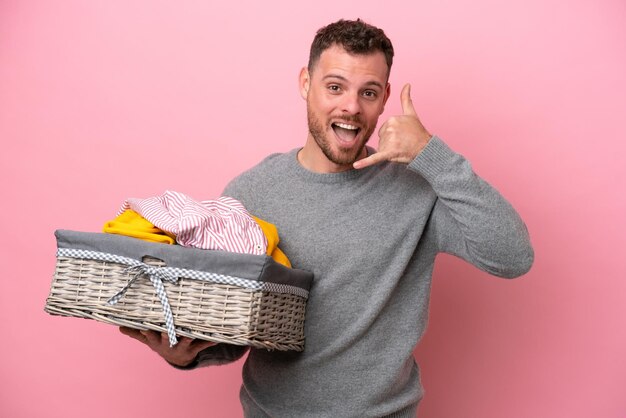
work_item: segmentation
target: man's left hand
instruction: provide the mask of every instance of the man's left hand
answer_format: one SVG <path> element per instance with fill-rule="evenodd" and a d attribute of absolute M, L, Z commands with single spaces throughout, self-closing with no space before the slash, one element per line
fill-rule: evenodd
<path fill-rule="evenodd" d="M 379 130 L 379 148 L 378 152 L 360 160 L 356 161 L 353 165 L 355 169 L 359 169 L 376 164 L 383 161 L 389 161 L 407 164 L 413 160 L 429 142 L 431 135 L 421 123 L 413 106 L 410 94 L 410 84 L 406 84 L 401 91 L 401 95 L 402 115 L 392 116 L 383 124 Z"/>

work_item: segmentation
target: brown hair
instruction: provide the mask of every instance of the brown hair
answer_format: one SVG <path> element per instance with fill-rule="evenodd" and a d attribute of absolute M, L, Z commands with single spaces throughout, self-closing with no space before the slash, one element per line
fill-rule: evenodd
<path fill-rule="evenodd" d="M 369 54 L 378 51 L 383 52 L 388 68 L 388 75 L 392 65 L 394 52 L 392 43 L 382 30 L 359 19 L 355 21 L 342 19 L 319 29 L 311 45 L 308 67 L 310 73 L 319 59 L 323 51 L 335 45 L 339 45 L 351 54 Z"/>

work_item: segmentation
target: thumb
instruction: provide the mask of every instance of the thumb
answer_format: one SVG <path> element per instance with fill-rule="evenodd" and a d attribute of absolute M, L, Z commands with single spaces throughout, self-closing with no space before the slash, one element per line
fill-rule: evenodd
<path fill-rule="evenodd" d="M 401 102 L 403 113 L 404 115 L 417 116 L 417 114 L 413 106 L 411 97 L 410 96 L 410 92 L 411 86 L 407 82 L 404 86 L 401 92 Z"/>

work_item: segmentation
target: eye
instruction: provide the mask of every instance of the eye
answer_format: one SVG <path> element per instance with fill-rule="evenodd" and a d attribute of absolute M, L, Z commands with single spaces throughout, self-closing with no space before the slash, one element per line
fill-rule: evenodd
<path fill-rule="evenodd" d="M 376 99 L 378 95 L 376 91 L 370 90 L 365 90 L 362 94 L 365 98 L 372 99 Z"/>
<path fill-rule="evenodd" d="M 334 84 L 326 86 L 331 93 L 336 93 L 340 92 L 341 88 L 339 85 Z"/>

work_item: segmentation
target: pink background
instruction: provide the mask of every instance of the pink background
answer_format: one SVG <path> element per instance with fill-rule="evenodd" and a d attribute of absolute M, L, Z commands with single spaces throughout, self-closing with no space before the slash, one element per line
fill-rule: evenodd
<path fill-rule="evenodd" d="M 420 418 L 626 417 L 626 215 L 624 154 L 626 150 L 626 3 L 622 0 L 350 1 L 285 2 L 39 1 L 0 1 L 0 175 L 2 183 L 0 314 L 0 417 L 240 417 L 238 397 L 241 364 L 188 372 L 174 370 L 143 346 L 118 333 L 117 328 L 92 321 L 48 316 L 42 311 L 54 268 L 55 228 L 97 231 L 127 197 L 148 197 L 172 188 L 200 199 L 217 198 L 227 181 L 271 152 L 288 150 L 303 144 L 306 133 L 304 104 L 297 91 L 297 73 L 305 61 L 315 29 L 340 17 L 361 17 L 384 28 L 395 44 L 397 55 L 391 78 L 392 96 L 383 117 L 400 112 L 399 91 L 404 82 L 413 83 L 413 101 L 425 126 L 471 160 L 475 169 L 510 199 L 527 222 L 536 251 L 536 264 L 526 277 L 513 281 L 497 280 L 451 257 L 440 256 L 435 272 L 429 330 L 415 354 L 422 367 L 426 396 L 420 408 Z"/>

